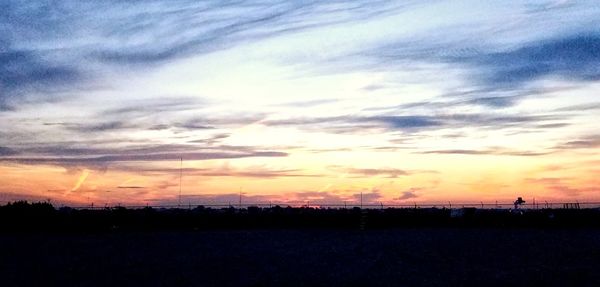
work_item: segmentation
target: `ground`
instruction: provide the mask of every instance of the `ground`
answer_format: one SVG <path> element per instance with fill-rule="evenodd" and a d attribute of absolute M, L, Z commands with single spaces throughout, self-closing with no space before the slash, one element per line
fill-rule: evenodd
<path fill-rule="evenodd" d="M 284 285 L 297 286 L 397 286 L 466 285 L 529 286 L 533 285 L 556 286 L 600 286 L 600 229 L 542 229 L 418 228 L 414 229 L 358 230 L 261 230 L 170 232 L 109 232 L 92 234 L 74 233 L 13 233 L 0 235 L 0 276 L 3 286 L 278 286 Z"/>

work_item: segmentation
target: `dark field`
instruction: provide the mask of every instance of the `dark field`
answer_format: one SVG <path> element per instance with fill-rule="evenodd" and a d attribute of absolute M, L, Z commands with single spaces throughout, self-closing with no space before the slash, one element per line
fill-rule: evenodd
<path fill-rule="evenodd" d="M 590 228 L 556 229 L 508 228 L 394 228 L 378 230 L 328 230 L 318 229 L 166 231 L 146 232 L 121 231 L 93 233 L 47 233 L 23 232 L 0 234 L 0 270 L 1 286 L 281 286 L 426 286 L 430 285 L 445 286 L 485 285 L 490 286 L 600 286 L 600 229 Z"/>

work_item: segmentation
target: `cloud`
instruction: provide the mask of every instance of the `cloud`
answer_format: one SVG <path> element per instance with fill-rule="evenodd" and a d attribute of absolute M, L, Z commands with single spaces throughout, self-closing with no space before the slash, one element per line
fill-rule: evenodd
<path fill-rule="evenodd" d="M 231 134 L 227 133 L 219 133 L 206 138 L 193 140 L 187 141 L 190 143 L 201 143 L 209 145 L 213 145 L 219 143 L 223 140 L 229 137 L 230 137 Z"/>
<path fill-rule="evenodd" d="M 184 194 L 180 197 L 183 204 L 200 205 L 220 205 L 223 207 L 227 207 L 228 205 L 235 206 L 239 205 L 240 193 L 218 194 L 212 194 Z M 249 205 L 262 204 L 269 204 L 269 202 L 280 202 L 277 197 L 262 195 L 242 194 L 242 205 L 245 207 Z M 170 198 L 166 196 L 146 200 L 149 202 L 154 202 L 155 205 L 178 205 L 178 199 L 175 195 Z"/>
<path fill-rule="evenodd" d="M 75 67 L 69 66 L 65 64 L 55 63 L 49 60 L 43 59 L 40 55 L 35 52 L 23 50 L 13 50 L 3 46 L 0 38 L 0 110 L 7 110 L 12 108 L 12 105 L 15 100 L 24 96 L 44 92 L 45 101 L 51 100 L 52 92 L 65 86 L 79 81 L 83 79 L 82 72 Z"/>
<path fill-rule="evenodd" d="M 567 106 L 562 108 L 556 109 L 556 111 L 563 112 L 565 111 L 569 112 L 574 111 L 579 111 L 579 112 L 583 111 L 587 111 L 600 110 L 600 102 L 591 102 L 593 103 L 588 103 L 576 105 Z"/>
<path fill-rule="evenodd" d="M 412 71 L 410 79 L 416 82 L 439 82 L 442 89 L 439 101 L 418 103 L 416 107 L 430 110 L 476 106 L 492 109 L 513 107 L 527 98 L 534 98 L 545 92 L 543 88 L 553 89 L 567 82 L 579 86 L 600 80 L 600 34 L 597 28 L 598 22 L 589 11 L 591 3 L 579 3 L 561 11 L 553 9 L 540 11 L 534 15 L 526 14 L 514 7 L 500 12 L 494 6 L 492 15 L 485 4 L 477 16 L 459 23 L 441 17 L 429 25 L 419 25 L 416 32 L 377 43 L 371 51 L 359 52 L 353 55 L 361 59 L 355 68 L 378 71 Z M 546 27 L 543 33 L 531 29 L 539 26 Z M 502 23 L 494 17 L 506 13 Z M 455 13 L 464 13 L 470 9 L 457 9 Z M 570 19 L 566 25 L 557 19 Z M 460 81 L 461 85 L 455 85 L 455 81 Z M 389 111 L 391 107 L 380 107 Z"/>
<path fill-rule="evenodd" d="M 363 133 L 375 130 L 387 129 L 392 130 L 401 130 L 411 132 L 438 127 L 443 124 L 433 117 L 417 115 L 413 116 L 373 116 L 369 117 L 351 116 L 346 116 L 329 117 L 313 118 L 293 118 L 277 120 L 269 120 L 261 121 L 260 123 L 267 126 L 293 126 L 306 129 L 326 131 L 334 133 Z"/>
<path fill-rule="evenodd" d="M 195 145 L 173 144 L 144 144 L 145 141 L 132 143 L 118 140 L 91 141 L 73 142 L 66 141 L 64 142 L 41 143 L 23 146 L 18 149 L 21 154 L 25 154 L 34 155 L 42 157 L 49 157 L 53 156 L 62 157 L 93 156 L 116 155 L 141 154 L 170 153 L 183 153 L 200 150 L 203 147 Z M 221 149 L 227 149 L 233 151 L 249 151 L 251 147 L 224 147 Z M 215 150 L 217 147 L 204 148 L 210 150 Z"/>
<path fill-rule="evenodd" d="M 573 149 L 587 149 L 600 148 L 600 135 L 588 135 L 590 136 L 586 136 L 579 138 L 579 139 L 566 142 L 557 146 L 556 149 L 568 149 L 566 150 Z"/>
<path fill-rule="evenodd" d="M 214 127 L 237 126 L 243 126 L 255 123 L 260 121 L 266 117 L 262 114 L 241 114 L 236 114 L 216 116 L 196 116 L 190 119 L 186 120 L 181 123 L 176 123 L 175 126 L 179 128 L 193 130 L 198 129 L 202 129 L 208 127 Z"/>
<path fill-rule="evenodd" d="M 528 127 L 537 128 L 544 127 L 540 125 L 550 124 L 554 125 L 565 119 L 564 115 L 545 114 L 523 115 L 489 112 L 491 113 L 452 113 L 436 115 L 400 115 L 356 116 L 350 115 L 331 117 L 309 118 L 293 118 L 274 120 L 267 120 L 261 121 L 261 124 L 268 126 L 295 126 L 301 128 L 323 130 L 336 133 L 359 133 L 380 131 L 383 129 L 391 131 L 417 132 L 421 131 L 470 127 L 482 129 L 527 128 Z"/>
<path fill-rule="evenodd" d="M 423 128 L 441 125 L 434 117 L 417 115 L 405 116 L 375 116 L 367 117 L 351 116 L 346 116 L 329 117 L 315 118 L 295 118 L 279 120 L 267 120 L 260 122 L 263 124 L 268 126 L 291 125 L 303 125 L 326 124 L 332 123 L 347 124 L 354 124 L 367 123 L 382 124 L 391 128 L 404 129 Z"/>
<path fill-rule="evenodd" d="M 280 104 L 273 105 L 273 106 L 278 107 L 302 108 L 306 108 L 335 103 L 339 102 L 339 100 L 337 99 L 317 99 L 319 100 L 301 101 L 291 102 Z"/>
<path fill-rule="evenodd" d="M 467 101 L 467 103 L 495 108 L 498 108 L 514 106 L 515 104 L 521 97 L 515 96 L 492 96 L 490 97 L 485 97 L 477 98 Z"/>
<path fill-rule="evenodd" d="M 62 126 L 65 130 L 88 134 L 129 130 L 150 130 L 154 131 L 167 130 L 171 129 L 175 132 L 205 130 L 210 130 L 232 126 L 247 125 L 259 121 L 262 117 L 240 116 L 204 117 L 195 117 L 190 119 L 179 121 L 170 121 L 161 119 L 162 123 L 153 123 L 148 121 L 148 115 L 144 113 L 138 115 L 136 110 L 132 110 L 130 114 L 120 114 L 112 119 L 106 115 L 99 116 L 99 119 L 86 120 L 86 122 L 72 123 L 68 122 L 52 123 L 44 123 L 44 125 Z M 147 112 L 156 115 L 162 111 L 150 108 Z"/>
<path fill-rule="evenodd" d="M 361 194 L 362 196 L 362 204 L 373 204 L 377 202 L 382 198 L 380 189 L 376 188 L 369 189 L 364 189 L 361 191 L 353 190 L 349 190 L 319 191 L 306 191 L 290 193 L 285 195 L 287 199 L 291 199 L 292 202 L 303 204 L 310 200 L 310 205 L 317 205 L 321 204 L 326 205 L 339 205 L 341 206 L 345 204 L 352 205 L 357 205 L 361 203 Z"/>
<path fill-rule="evenodd" d="M 514 150 L 499 148 L 494 148 L 490 149 L 483 149 L 479 150 L 475 149 L 461 149 L 439 150 L 431 150 L 427 151 L 417 152 L 415 153 L 424 154 L 448 154 L 471 155 L 490 155 L 513 156 L 523 156 L 527 157 L 534 156 L 542 156 L 547 155 L 553 153 L 553 151 L 542 151 L 538 152 L 530 151 L 522 151 Z"/>
<path fill-rule="evenodd" d="M 12 149 L 5 147 L 0 146 L 0 156 L 9 156 L 18 154 L 18 152 Z"/>
<path fill-rule="evenodd" d="M 529 43 L 516 49 L 507 51 L 490 53 L 473 57 L 462 57 L 454 60 L 459 61 L 464 61 L 477 67 L 477 71 L 481 73 L 482 79 L 486 84 L 500 88 L 508 88 L 520 85 L 549 76 L 559 76 L 565 79 L 588 81 L 595 81 L 600 79 L 600 36 L 593 34 L 587 35 L 576 35 L 556 38 Z"/>
<path fill-rule="evenodd" d="M 306 191 L 302 192 L 296 192 L 288 196 L 294 200 L 292 202 L 306 203 L 309 200 L 311 205 L 325 204 L 341 204 L 345 201 L 351 200 L 351 198 L 343 196 L 338 195 L 333 193 L 321 191 Z"/>
<path fill-rule="evenodd" d="M 83 184 L 87 178 L 90 174 L 90 171 L 86 169 L 85 168 L 82 172 L 73 188 L 69 191 L 72 192 L 74 192 L 78 190 Z"/>
<path fill-rule="evenodd" d="M 42 0 L 35 0 L 24 3 L 14 0 L 0 2 L 0 110 L 6 110 L 20 104 L 24 98 L 39 93 L 36 100 L 47 101 L 52 97 L 52 91 L 63 90 L 75 87 L 84 81 L 94 82 L 113 72 L 113 68 L 132 70 L 138 67 L 147 68 L 183 58 L 215 52 L 283 34 L 367 19 L 403 9 L 408 3 L 396 4 L 378 0 L 376 5 L 369 1 L 341 1 L 333 3 L 284 1 L 228 3 L 216 0 L 199 2 L 188 0 L 175 1 L 153 0 L 144 2 L 136 1 L 66 1 L 52 3 Z"/>
<path fill-rule="evenodd" d="M 362 192 L 353 194 L 353 197 L 356 203 L 361 202 L 364 204 L 372 204 L 378 201 L 382 198 L 381 191 L 379 188 L 370 188 L 372 189 L 365 190 Z"/>
<path fill-rule="evenodd" d="M 130 119 L 136 117 L 141 117 L 160 113 L 177 112 L 201 109 L 209 104 L 204 100 L 197 97 L 155 97 L 150 99 L 132 100 L 127 100 L 120 102 L 118 107 L 109 108 L 102 111 L 99 115 L 108 116 L 125 117 Z"/>
<path fill-rule="evenodd" d="M 197 153 L 190 152 L 177 154 L 167 153 L 143 154 L 124 154 L 89 157 L 72 157 L 68 158 L 64 157 L 8 157 L 0 158 L 0 161 L 5 161 L 32 164 L 39 163 L 41 164 L 46 163 L 85 164 L 134 161 L 173 161 L 182 158 L 186 160 L 200 160 L 223 159 L 229 159 L 249 157 L 282 157 L 287 156 L 287 153 L 270 151 L 255 151 L 257 152 L 245 153 L 211 152 Z"/>
<path fill-rule="evenodd" d="M 439 95 L 427 100 L 406 103 L 397 105 L 373 107 L 362 109 L 367 112 L 390 111 L 402 112 L 419 110 L 428 111 L 453 111 L 457 109 L 473 108 L 474 107 L 485 109 L 492 113 L 501 109 L 507 109 L 515 106 L 528 97 L 543 96 L 559 92 L 564 92 L 575 89 L 580 85 L 553 87 L 519 87 L 514 89 L 502 90 L 495 88 L 468 83 L 468 88 L 463 85 L 443 92 Z"/>
<path fill-rule="evenodd" d="M 221 1 L 174 1 L 155 0 L 144 3 L 137 1 L 66 1 L 50 4 L 45 1 L 29 1 L 26 5 L 19 1 L 2 1 L 0 20 L 0 76 L 0 83 L 7 86 L 12 96 L 1 96 L 0 103 L 6 110 L 9 106 L 8 98 L 20 98 L 25 94 L 14 92 L 25 89 L 44 91 L 63 86 L 72 86 L 85 79 L 97 79 L 114 72 L 115 68 L 135 71 L 139 66 L 145 69 L 183 58 L 206 54 L 281 36 L 296 35 L 301 32 L 358 24 L 401 19 L 410 8 L 436 15 L 438 7 L 436 2 L 426 3 L 419 1 L 363 1 L 305 2 L 286 1 L 225 3 Z M 598 79 L 598 50 L 600 36 L 593 32 L 549 33 L 547 39 L 509 35 L 522 41 L 512 45 L 494 45 L 490 39 L 503 36 L 486 34 L 479 37 L 469 37 L 475 32 L 481 34 L 481 29 L 464 27 L 463 23 L 453 23 L 453 18 L 443 18 L 433 23 L 406 25 L 413 32 L 393 33 L 383 30 L 377 38 L 358 36 L 356 41 L 365 40 L 364 45 L 356 45 L 349 56 L 341 52 L 333 56 L 323 56 L 325 61 L 334 61 L 339 57 L 346 59 L 356 55 L 377 59 L 376 69 L 400 63 L 409 64 L 424 62 L 457 64 L 471 69 L 473 75 L 470 79 L 493 89 L 513 89 L 526 83 L 550 75 L 585 81 Z M 571 19 L 582 27 L 588 18 L 574 19 L 587 7 L 583 4 L 568 8 L 571 14 L 552 14 L 554 9 L 542 9 L 559 19 Z M 516 98 L 485 96 L 473 103 L 495 107 L 513 105 Z M 297 101 L 299 106 L 322 104 L 327 100 Z M 482 23 L 470 22 L 472 27 L 489 26 L 485 18 Z M 369 84 L 366 88 L 377 88 L 378 84 Z M 539 20 L 544 17 L 528 17 Z"/>
<path fill-rule="evenodd" d="M 329 192 L 309 191 L 303 191 L 293 192 L 277 195 L 259 195 L 242 193 L 242 206 L 257 204 L 266 205 L 284 205 L 301 206 L 308 203 L 312 206 L 325 205 L 332 205 L 343 206 L 345 202 L 349 206 L 358 206 L 360 202 L 361 193 L 355 190 L 351 191 L 350 190 L 338 191 Z M 206 194 L 182 195 L 182 201 L 186 203 L 189 202 L 194 205 L 203 204 L 233 205 L 238 206 L 240 193 L 231 193 L 229 194 Z M 366 205 L 379 203 L 382 197 L 380 189 L 366 189 L 362 191 L 363 203 Z M 177 204 L 177 200 L 174 196 L 171 200 L 163 198 L 148 201 L 157 201 L 162 204 Z"/>
<path fill-rule="evenodd" d="M 268 38 L 285 33 L 289 33 L 369 18 L 405 7 L 384 1 L 379 1 L 376 7 L 366 1 L 340 2 L 333 3 L 276 1 L 267 3 L 262 2 L 229 4 L 218 1 L 208 1 L 200 3 L 192 1 L 182 1 L 176 4 L 165 1 L 155 1 L 156 9 L 149 9 L 136 3 L 132 4 L 134 14 L 127 17 L 119 18 L 112 25 L 106 22 L 108 34 L 125 43 L 124 47 L 98 50 L 92 55 L 102 61 L 119 64 L 147 65 L 159 63 L 187 56 L 208 53 L 229 48 L 238 44 Z M 130 38 L 142 41 L 129 41 Z M 115 3 L 116 8 L 120 7 L 119 3 Z"/>
<path fill-rule="evenodd" d="M 233 168 L 225 165 L 220 167 L 194 168 L 172 169 L 174 168 L 158 168 L 136 167 L 117 167 L 118 169 L 141 173 L 158 174 L 179 174 L 180 172 L 185 176 L 219 177 L 236 177 L 259 178 L 267 179 L 271 178 L 290 177 L 320 177 L 324 175 L 316 174 L 307 174 L 298 169 L 274 169 L 261 166 L 253 166 L 242 168 Z"/>
<path fill-rule="evenodd" d="M 401 201 L 417 198 L 420 196 L 417 194 L 420 190 L 419 189 L 411 188 L 412 189 L 402 192 L 400 195 L 400 196 L 396 199 Z"/>
<path fill-rule="evenodd" d="M 108 141 L 97 147 L 93 147 L 93 142 L 84 143 L 86 147 L 81 147 L 81 143 L 60 143 L 42 144 L 38 146 L 25 146 L 14 150 L 19 154 L 0 155 L 0 162 L 13 162 L 27 164 L 45 164 L 67 166 L 84 166 L 88 168 L 104 168 L 110 163 L 129 162 L 164 161 L 191 160 L 232 159 L 254 157 L 284 157 L 288 155 L 284 152 L 264 150 L 248 146 L 232 146 L 216 145 L 204 146 L 193 144 L 164 144 L 160 145 L 144 144 L 125 146 L 117 141 Z"/>
<path fill-rule="evenodd" d="M 457 126 L 463 125 L 477 127 L 505 128 L 510 127 L 524 127 L 530 125 L 535 125 L 564 119 L 564 116 L 549 114 L 520 115 L 514 114 L 496 114 L 492 113 L 486 114 L 479 113 L 477 114 L 454 114 L 442 117 L 446 122 L 451 123 Z"/>
<path fill-rule="evenodd" d="M 403 170 L 394 168 L 352 168 L 336 166 L 330 166 L 329 168 L 335 171 L 349 174 L 354 175 L 360 177 L 369 177 L 382 176 L 388 178 L 396 178 L 400 176 L 404 176 L 412 174 L 413 172 Z"/>
<path fill-rule="evenodd" d="M 91 133 L 98 132 L 119 130 L 126 129 L 133 129 L 137 127 L 125 121 L 110 121 L 108 122 L 97 123 L 85 124 L 65 124 L 64 126 L 69 130 L 76 131 L 82 133 Z"/>
<path fill-rule="evenodd" d="M 23 143 L 19 146 L 14 146 L 10 148 L 13 154 L 19 154 L 21 158 L 30 157 L 50 158 L 55 157 L 68 159 L 70 158 L 87 157 L 91 158 L 100 157 L 117 157 L 138 156 L 161 154 L 177 156 L 183 155 L 185 160 L 185 154 L 216 154 L 221 153 L 235 155 L 235 154 L 244 155 L 260 152 L 272 152 L 253 146 L 215 145 L 207 145 L 205 141 L 215 141 L 210 137 L 198 143 L 176 144 L 158 144 L 150 143 L 146 140 L 134 140 L 130 141 L 118 139 L 109 139 L 78 141 L 61 141 L 45 143 L 38 142 L 32 143 Z M 217 134 L 216 138 L 221 138 Z"/>
<path fill-rule="evenodd" d="M 598 188 L 593 186 L 589 187 L 584 186 L 580 187 L 574 187 L 566 182 L 573 180 L 570 178 L 547 178 L 528 178 L 524 180 L 527 182 L 544 186 L 545 189 L 558 193 L 563 196 L 568 196 L 573 197 L 581 195 L 583 193 L 594 193 L 598 191 Z"/>
<path fill-rule="evenodd" d="M 392 128 L 397 129 L 415 129 L 433 127 L 442 125 L 442 123 L 437 120 L 433 117 L 427 116 L 375 116 L 373 117 L 367 117 L 359 120 L 369 121 L 380 122 L 385 124 Z"/>

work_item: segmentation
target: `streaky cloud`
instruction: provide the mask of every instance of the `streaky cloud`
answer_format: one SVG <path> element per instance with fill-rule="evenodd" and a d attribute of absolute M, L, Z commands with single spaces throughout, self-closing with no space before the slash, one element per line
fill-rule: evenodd
<path fill-rule="evenodd" d="M 254 152 L 197 152 L 175 153 L 130 154 L 124 154 L 97 156 L 61 157 L 0 157 L 0 161 L 5 162 L 13 162 L 27 164 L 53 164 L 57 165 L 66 164 L 93 165 L 100 165 L 115 162 L 129 162 L 152 161 L 176 161 L 181 159 L 190 160 L 202 160 L 225 159 L 230 159 L 252 157 L 284 157 L 288 155 L 286 152 L 264 151 L 256 151 Z"/>
<path fill-rule="evenodd" d="M 563 78 L 572 80 L 595 81 L 600 79 L 600 36 L 593 34 L 588 35 L 576 35 L 530 43 L 517 49 L 503 52 L 491 53 L 481 57 L 472 59 L 464 59 L 468 62 L 471 62 L 478 66 L 478 70 L 483 73 L 483 80 L 489 85 L 494 85 L 500 88 L 508 88 L 516 85 L 520 85 L 548 76 L 559 76 Z"/>
<path fill-rule="evenodd" d="M 176 175 L 180 173 L 180 172 L 186 176 L 215 177 L 232 177 L 261 178 L 266 179 L 286 177 L 321 177 L 324 175 L 305 173 L 299 169 L 274 169 L 261 166 L 254 166 L 243 168 L 234 168 L 227 166 L 223 166 L 221 167 L 191 168 L 176 169 L 168 168 L 127 167 L 116 167 L 121 170 L 136 172 L 147 174 L 154 174 L 158 175 L 169 174 Z"/>
<path fill-rule="evenodd" d="M 600 135 L 588 135 L 579 138 L 575 140 L 568 141 L 557 146 L 556 145 L 556 149 L 563 150 L 563 149 L 567 150 L 572 149 L 589 149 L 600 148 Z"/>
<path fill-rule="evenodd" d="M 391 131 L 395 131 L 416 132 L 424 130 L 434 130 L 463 127 L 471 127 L 483 129 L 498 129 L 511 128 L 538 127 L 543 124 L 559 124 L 555 121 L 563 120 L 568 116 L 562 115 L 549 114 L 531 115 L 526 115 L 495 113 L 490 112 L 489 114 L 477 113 L 451 113 L 439 115 L 390 115 L 368 116 L 355 116 L 351 115 L 331 117 L 311 118 L 293 118 L 278 120 L 265 120 L 260 123 L 269 126 L 295 126 L 305 128 L 314 129 L 318 128 L 331 131 L 338 133 L 350 133 L 363 132 L 370 129 L 385 129 Z"/>
<path fill-rule="evenodd" d="M 118 107 L 106 109 L 101 112 L 101 115 L 107 116 L 105 115 L 120 117 L 125 117 L 129 118 L 137 116 L 144 116 L 158 113 L 177 112 L 201 109 L 208 104 L 203 99 L 196 97 L 154 97 L 149 99 L 145 99 L 130 101 L 132 100 L 120 102 Z"/>
<path fill-rule="evenodd" d="M 52 95 L 52 91 L 83 79 L 82 72 L 76 67 L 50 61 L 44 59 L 34 51 L 18 50 L 10 50 L 3 46 L 0 37 L 0 110 L 11 110 L 17 99 L 33 94 L 44 92 L 46 101 Z"/>
<path fill-rule="evenodd" d="M 9 156 L 18 154 L 18 152 L 10 148 L 0 146 L 0 156 Z"/>
<path fill-rule="evenodd" d="M 578 196 L 585 193 L 596 193 L 599 189 L 593 186 L 579 186 L 575 187 L 574 185 L 567 183 L 572 180 L 572 178 L 560 177 L 546 177 L 542 178 L 526 178 L 525 182 L 541 185 L 547 189 L 559 194 L 569 196 Z"/>
<path fill-rule="evenodd" d="M 523 151 L 503 149 L 496 148 L 494 149 L 480 149 L 482 150 L 474 149 L 459 149 L 437 150 L 431 150 L 427 151 L 415 152 L 421 154 L 441 154 L 472 155 L 489 155 L 512 156 L 522 156 L 526 157 L 543 156 L 548 155 L 553 153 L 553 151 L 544 151 L 540 152 L 528 151 Z"/>
<path fill-rule="evenodd" d="M 420 197 L 421 196 L 417 193 L 420 192 L 420 189 L 412 188 L 411 189 L 401 192 L 400 196 L 397 198 L 395 199 L 402 201 L 413 199 Z"/>
<path fill-rule="evenodd" d="M 402 176 L 406 176 L 415 173 L 414 171 L 408 171 L 400 169 L 394 168 L 358 168 L 348 167 L 334 166 L 330 166 L 329 168 L 338 172 L 350 174 L 354 176 L 363 177 L 369 177 L 382 176 L 388 178 L 396 178 Z"/>
<path fill-rule="evenodd" d="M 600 102 L 592 102 L 590 103 L 589 103 L 574 105 L 564 107 L 556 109 L 555 111 L 564 112 L 570 112 L 574 111 L 576 112 L 591 111 L 600 110 Z"/>

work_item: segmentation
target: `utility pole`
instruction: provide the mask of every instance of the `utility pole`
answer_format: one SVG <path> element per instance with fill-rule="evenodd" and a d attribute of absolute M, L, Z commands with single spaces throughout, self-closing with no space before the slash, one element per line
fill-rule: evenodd
<path fill-rule="evenodd" d="M 239 199 L 239 203 L 238 207 L 241 211 L 242 205 L 242 189 L 240 186 Z"/>
<path fill-rule="evenodd" d="M 360 207 L 362 210 L 363 206 L 363 193 L 361 190 L 360 197 Z"/>
<path fill-rule="evenodd" d="M 180 173 L 179 190 L 178 203 L 178 207 L 181 206 L 181 202 L 182 184 L 182 170 L 183 160 L 181 156 L 180 161 Z"/>

